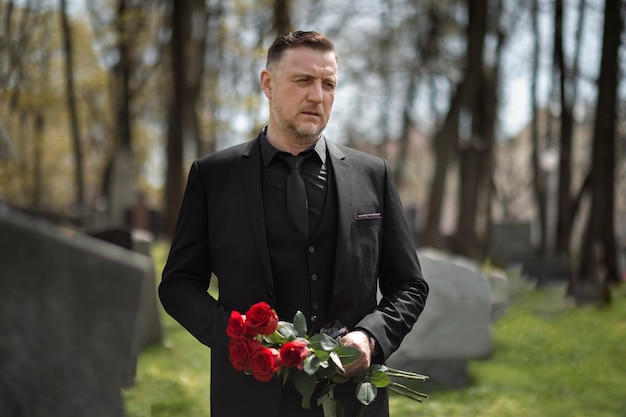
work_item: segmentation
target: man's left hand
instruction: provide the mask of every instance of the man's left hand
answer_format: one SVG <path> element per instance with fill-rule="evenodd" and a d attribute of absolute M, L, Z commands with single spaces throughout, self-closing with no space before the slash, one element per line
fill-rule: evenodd
<path fill-rule="evenodd" d="M 359 329 L 348 333 L 342 337 L 342 344 L 345 346 L 350 346 L 356 348 L 362 354 L 355 361 L 345 366 L 345 372 L 343 375 L 350 378 L 362 371 L 368 369 L 371 363 L 371 352 L 369 335 Z"/>

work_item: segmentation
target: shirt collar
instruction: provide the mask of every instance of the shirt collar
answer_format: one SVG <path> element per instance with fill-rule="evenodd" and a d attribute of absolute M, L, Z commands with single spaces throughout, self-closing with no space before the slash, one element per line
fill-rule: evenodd
<path fill-rule="evenodd" d="M 269 141 L 266 136 L 266 128 L 264 128 L 261 137 L 261 149 L 264 168 L 265 167 L 267 168 L 277 153 L 281 152 L 272 145 Z M 320 159 L 323 165 L 326 163 L 326 148 L 327 148 L 324 135 L 312 146 L 312 147 L 300 153 L 306 152 L 312 149 L 316 152 Z"/>

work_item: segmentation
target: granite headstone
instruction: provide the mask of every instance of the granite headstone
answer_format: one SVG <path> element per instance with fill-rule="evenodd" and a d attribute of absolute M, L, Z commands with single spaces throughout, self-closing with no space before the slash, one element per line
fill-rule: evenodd
<path fill-rule="evenodd" d="M 138 346 L 137 331 L 140 321 L 138 312 L 144 276 L 153 270 L 149 258 L 33 217 L 26 216 L 0 204 L 0 349 L 0 416 L 57 417 L 77 416 L 116 417 L 125 415 L 120 389 L 133 383 Z"/>
<path fill-rule="evenodd" d="M 491 294 L 490 281 L 482 272 L 476 263 L 464 258 L 451 256 L 440 252 L 425 249 L 419 251 L 419 258 L 425 278 L 429 285 L 430 290 L 424 311 L 412 330 L 405 338 L 401 346 L 387 361 L 391 367 L 425 374 L 429 376 L 429 383 L 444 388 L 460 388 L 468 384 L 467 363 L 470 359 L 486 358 L 492 351 L 491 323 L 502 313 L 505 306 L 499 304 L 506 303 L 504 293 L 506 284 L 499 278 L 493 278 L 498 284 L 498 298 Z M 494 305 L 498 305 L 498 312 L 494 314 Z"/>

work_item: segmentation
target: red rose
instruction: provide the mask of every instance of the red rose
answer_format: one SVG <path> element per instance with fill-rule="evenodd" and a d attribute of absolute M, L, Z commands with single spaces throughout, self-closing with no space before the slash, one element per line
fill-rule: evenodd
<path fill-rule="evenodd" d="M 309 351 L 307 342 L 303 341 L 295 340 L 297 341 L 287 342 L 280 348 L 281 365 L 289 367 L 296 367 L 302 369 L 304 361 L 308 355 Z"/>
<path fill-rule="evenodd" d="M 259 303 L 252 305 L 245 315 L 246 317 L 246 335 L 253 336 L 257 334 L 266 335 L 270 335 L 277 329 L 278 321 L 278 317 L 274 310 L 265 302 L 259 302 Z"/>
<path fill-rule="evenodd" d="M 232 338 L 232 337 L 243 336 L 245 332 L 245 328 L 246 316 L 241 314 L 237 311 L 232 311 L 230 317 L 226 331 L 227 335 Z"/>
<path fill-rule="evenodd" d="M 239 371 L 245 371 L 250 369 L 250 364 L 252 352 L 251 345 L 251 341 L 244 337 L 232 337 L 229 342 L 229 360 L 234 368 Z"/>
<path fill-rule="evenodd" d="M 275 374 L 280 370 L 280 355 L 278 350 L 274 348 L 267 348 L 259 343 L 253 349 L 250 364 L 252 374 L 258 381 L 265 382 L 270 381 Z"/>

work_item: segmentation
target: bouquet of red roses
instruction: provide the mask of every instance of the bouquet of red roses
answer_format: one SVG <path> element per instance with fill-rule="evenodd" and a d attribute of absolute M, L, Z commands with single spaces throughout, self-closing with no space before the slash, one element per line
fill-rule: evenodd
<path fill-rule="evenodd" d="M 343 407 L 334 397 L 334 389 L 337 383 L 344 383 L 352 380 L 356 385 L 356 398 L 366 407 L 376 398 L 378 388 L 387 387 L 391 390 L 419 402 L 427 396 L 391 379 L 393 377 L 421 380 L 428 379 L 423 375 L 394 369 L 378 364 L 372 365 L 369 370 L 351 378 L 343 377 L 344 366 L 356 360 L 360 354 L 356 348 L 342 345 L 340 336 L 334 337 L 324 332 L 308 337 L 306 319 L 300 311 L 296 313 L 292 323 L 279 321 L 276 313 L 265 301 L 252 305 L 244 315 L 235 310 L 231 314 L 226 332 L 230 338 L 229 347 L 229 360 L 235 369 L 250 374 L 261 382 L 268 382 L 275 376 L 281 377 L 284 383 L 291 378 L 297 391 L 302 395 L 302 407 L 309 409 L 312 395 L 318 383 L 325 384 L 317 401 L 322 406 L 325 417 L 343 416 Z"/>

